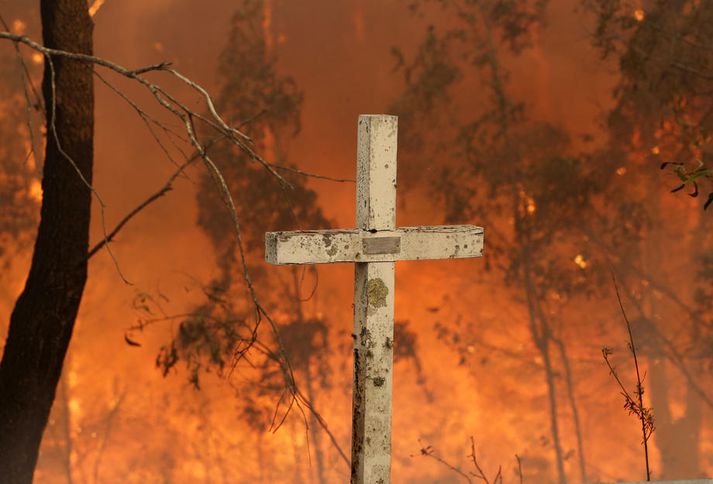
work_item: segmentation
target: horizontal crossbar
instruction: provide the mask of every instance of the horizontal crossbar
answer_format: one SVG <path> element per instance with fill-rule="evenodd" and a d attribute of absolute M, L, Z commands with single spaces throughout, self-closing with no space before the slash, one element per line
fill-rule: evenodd
<path fill-rule="evenodd" d="M 411 260 L 474 258 L 482 256 L 484 232 L 481 227 L 470 225 L 438 226 L 404 227 L 393 230 L 375 232 L 356 229 L 344 230 L 270 232 L 266 234 L 266 261 L 273 264 L 312 264 L 350 262 L 383 262 Z"/>

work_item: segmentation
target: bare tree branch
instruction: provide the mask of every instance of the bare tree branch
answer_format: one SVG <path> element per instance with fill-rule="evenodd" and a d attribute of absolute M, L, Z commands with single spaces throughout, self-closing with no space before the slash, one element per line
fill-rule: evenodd
<path fill-rule="evenodd" d="M 293 397 L 287 412 L 296 402 L 304 417 L 303 404 L 311 411 L 337 447 L 342 458 L 348 460 L 324 422 L 298 388 L 277 325 L 259 301 L 248 269 L 239 216 L 227 183 L 221 171 L 208 153 L 208 149 L 217 139 L 229 141 L 266 169 L 286 187 L 292 188 L 291 184 L 280 175 L 277 170 L 287 171 L 298 175 L 339 182 L 354 182 L 347 179 L 338 179 L 309 173 L 295 168 L 273 165 L 260 156 L 252 147 L 252 140 L 238 128 L 232 127 L 218 114 L 213 100 L 205 88 L 179 72 L 166 62 L 146 66 L 132 70 L 118 64 L 96 56 L 48 48 L 27 37 L 7 32 L 0 32 L 0 39 L 10 40 L 17 46 L 22 44 L 44 55 L 52 76 L 52 100 L 56 98 L 55 94 L 53 57 L 59 57 L 102 67 L 136 82 L 148 91 L 154 99 L 166 112 L 179 120 L 185 131 L 184 135 L 178 135 L 156 120 L 127 96 L 98 74 L 99 79 L 134 108 L 147 125 L 153 124 L 161 128 L 169 138 L 177 138 L 190 144 L 194 151 L 194 155 L 187 157 L 161 188 L 124 216 L 111 232 L 106 231 L 104 212 L 105 204 L 97 192 L 78 169 L 76 163 L 62 149 L 57 142 L 60 152 L 76 170 L 79 177 L 92 192 L 99 202 L 104 239 L 89 251 L 87 257 L 91 257 L 104 247 L 108 250 L 122 279 L 128 283 L 110 249 L 110 243 L 125 225 L 139 213 L 171 190 L 175 181 L 193 161 L 201 159 L 212 178 L 231 217 L 242 268 L 242 276 L 255 309 L 255 320 L 251 337 L 235 350 L 233 368 L 257 342 L 258 331 L 263 318 L 268 321 L 279 350 L 273 358 L 280 364 L 286 386 Z M 203 99 L 208 112 L 204 115 L 190 108 L 179 100 L 177 96 L 158 84 L 150 81 L 143 75 L 156 72 L 167 73 Z M 217 133 L 217 137 L 207 142 L 200 140 L 196 127 L 196 121 L 200 122 Z M 50 118 L 48 131 L 57 139 L 54 120 Z M 168 152 L 152 131 L 156 140 L 168 156 Z"/>

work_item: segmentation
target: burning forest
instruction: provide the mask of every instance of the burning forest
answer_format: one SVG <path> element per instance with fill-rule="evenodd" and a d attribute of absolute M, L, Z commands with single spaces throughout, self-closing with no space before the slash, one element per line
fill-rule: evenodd
<path fill-rule="evenodd" d="M 0 355 L 0 483 L 298 483 L 375 482 L 414 483 L 563 484 L 712 478 L 713 463 L 713 3 L 701 1 L 527 0 L 184 0 L 0 1 Z M 377 470 L 370 474 L 372 439 L 382 442 Z"/>

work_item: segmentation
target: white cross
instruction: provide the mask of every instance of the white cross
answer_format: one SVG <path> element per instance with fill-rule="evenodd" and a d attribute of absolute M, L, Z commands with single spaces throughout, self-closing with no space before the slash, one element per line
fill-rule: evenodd
<path fill-rule="evenodd" d="M 354 376 L 352 406 L 352 459 L 351 482 L 357 484 L 388 484 L 390 480 L 394 302 L 394 262 L 402 260 L 446 259 L 479 257 L 483 253 L 484 229 L 471 225 L 449 226 L 396 227 L 397 117 L 385 115 L 360 115 L 358 126 L 356 229 L 274 232 L 266 233 L 266 261 L 273 264 L 307 264 L 349 262 L 355 263 L 354 348 Z"/>

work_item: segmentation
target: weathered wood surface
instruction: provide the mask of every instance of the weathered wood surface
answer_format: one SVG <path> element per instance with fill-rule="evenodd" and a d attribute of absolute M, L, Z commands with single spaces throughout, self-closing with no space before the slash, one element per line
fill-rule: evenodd
<path fill-rule="evenodd" d="M 266 260 L 273 264 L 304 264 L 350 262 L 388 262 L 409 260 L 450 259 L 480 257 L 483 253 L 484 230 L 480 227 L 469 225 L 456 226 L 404 227 L 393 230 L 382 230 L 374 233 L 363 230 L 336 230 L 281 232 L 271 232 L 266 234 Z"/>
<path fill-rule="evenodd" d="M 390 479 L 392 394 L 394 295 L 394 262 L 389 262 L 375 263 L 358 263 L 355 270 L 354 343 L 354 379 L 352 413 L 352 482 L 360 484 L 375 483 L 388 483 Z"/>
<path fill-rule="evenodd" d="M 398 120 L 397 116 L 379 115 L 360 115 L 358 122 L 357 179 L 356 227 L 365 230 L 387 230 L 396 228 L 396 188 L 397 166 L 397 134 Z"/>

